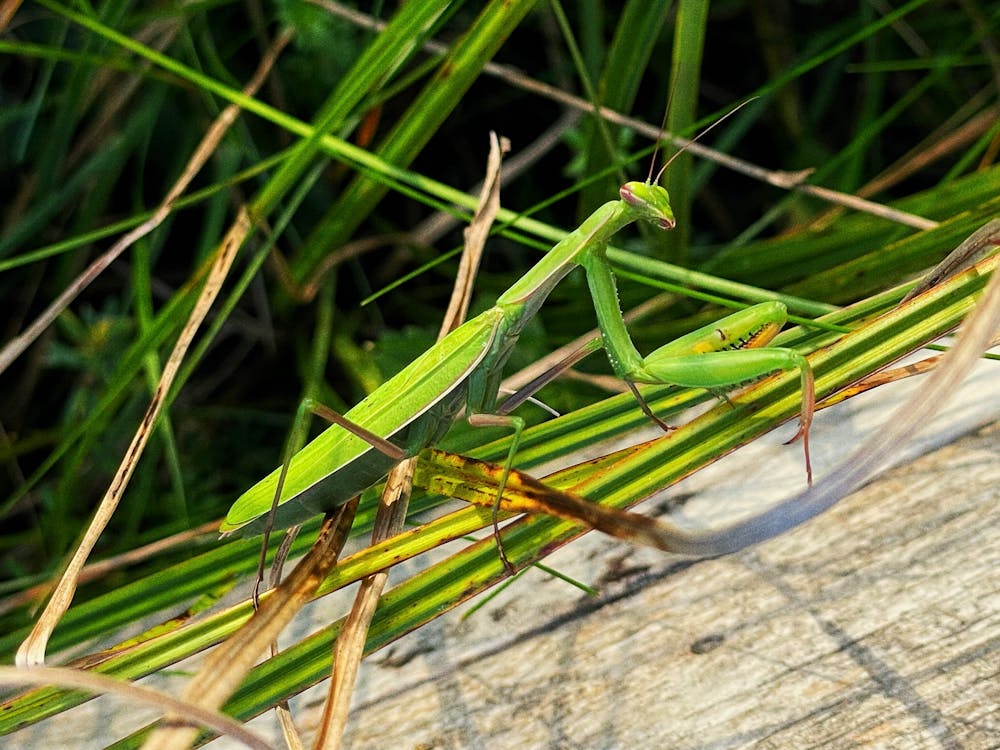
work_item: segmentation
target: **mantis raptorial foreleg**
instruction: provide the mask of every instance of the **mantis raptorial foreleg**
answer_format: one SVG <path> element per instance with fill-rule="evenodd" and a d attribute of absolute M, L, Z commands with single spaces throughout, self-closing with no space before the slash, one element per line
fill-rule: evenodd
<path fill-rule="evenodd" d="M 799 370 L 802 394 L 802 406 L 798 430 L 789 442 L 802 437 L 807 480 L 811 485 L 812 475 L 808 438 L 815 402 L 812 370 L 804 356 L 793 349 L 766 346 L 781 329 L 788 317 L 785 304 L 775 301 L 761 303 L 735 313 L 666 344 L 644 357 L 632 346 L 619 311 L 614 277 L 607 262 L 595 262 L 587 265 L 588 279 L 599 321 L 605 348 L 616 374 L 629 384 L 646 413 L 662 426 L 668 427 L 649 410 L 632 384 L 666 384 L 703 388 L 720 393 L 779 371 Z"/>
<path fill-rule="evenodd" d="M 785 305 L 776 301 L 760 303 L 690 333 L 664 345 L 644 357 L 633 346 L 619 307 L 615 278 L 602 249 L 592 253 L 584 262 L 604 345 L 615 373 L 629 384 L 646 413 L 662 426 L 667 427 L 645 405 L 633 383 L 670 384 L 722 392 L 779 371 L 799 370 L 801 376 L 802 404 L 799 429 L 790 442 L 802 436 L 804 449 L 807 480 L 811 485 L 812 476 L 808 442 L 808 432 L 814 408 L 814 392 L 812 371 L 803 355 L 789 348 L 764 348 L 780 330 L 788 318 Z M 657 194 L 647 195 L 649 186 L 639 182 L 622 189 L 623 198 L 630 202 L 650 203 L 656 200 Z"/>

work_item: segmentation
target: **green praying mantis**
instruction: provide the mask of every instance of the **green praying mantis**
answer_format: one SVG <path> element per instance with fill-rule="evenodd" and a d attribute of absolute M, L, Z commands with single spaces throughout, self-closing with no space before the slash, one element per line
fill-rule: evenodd
<path fill-rule="evenodd" d="M 586 274 L 605 349 L 616 376 L 630 386 L 644 412 L 666 428 L 644 403 L 634 384 L 667 384 L 705 388 L 719 393 L 779 371 L 800 371 L 802 402 L 798 431 L 789 442 L 802 438 L 808 482 L 812 483 L 808 437 L 814 406 L 813 372 L 803 355 L 791 349 L 766 346 L 787 321 L 787 310 L 781 302 L 764 302 L 735 313 L 673 341 L 642 357 L 632 342 L 620 308 L 614 275 L 604 252 L 613 235 L 635 221 L 645 221 L 666 232 L 676 225 L 667 190 L 653 182 L 628 182 L 620 188 L 620 199 L 605 203 L 496 300 L 495 306 L 461 325 L 342 416 L 328 415 L 335 423 L 293 456 L 283 479 L 280 467 L 245 492 L 232 506 L 220 528 L 223 533 L 259 534 L 266 530 L 278 486 L 282 487 L 273 521 L 276 528 L 287 528 L 337 507 L 384 478 L 393 465 L 440 440 L 463 409 L 472 425 L 508 425 L 514 432 L 505 467 L 510 470 L 524 423 L 519 417 L 495 415 L 502 371 L 523 328 L 537 313 L 553 288 L 578 265 Z"/>

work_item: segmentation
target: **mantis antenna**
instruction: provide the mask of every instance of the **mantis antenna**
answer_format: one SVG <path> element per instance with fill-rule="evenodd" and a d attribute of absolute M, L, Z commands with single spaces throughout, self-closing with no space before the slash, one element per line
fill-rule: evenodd
<path fill-rule="evenodd" d="M 692 138 L 686 141 L 682 147 L 666 161 L 656 175 L 656 179 L 651 182 L 658 184 L 662 176 L 671 163 L 692 145 L 716 127 L 735 114 L 745 106 L 759 98 L 758 96 L 753 96 L 743 101 Z M 661 139 L 664 133 L 662 124 L 661 125 Z M 653 163 L 651 163 L 650 170 L 650 175 L 652 175 Z M 647 183 L 651 183 L 650 177 L 647 177 Z M 666 121 L 666 112 L 664 118 L 664 125 Z M 657 147 L 659 149 L 659 138 Z"/>

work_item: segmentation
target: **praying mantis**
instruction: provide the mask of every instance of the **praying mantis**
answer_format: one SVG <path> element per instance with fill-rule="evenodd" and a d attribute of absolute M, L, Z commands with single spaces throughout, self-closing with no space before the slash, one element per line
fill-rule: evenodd
<path fill-rule="evenodd" d="M 257 534 L 265 531 L 279 482 L 282 488 L 274 519 L 275 528 L 287 528 L 341 505 L 384 478 L 393 465 L 440 440 L 465 406 L 467 420 L 474 425 L 508 425 L 514 432 L 505 467 L 511 467 L 524 421 L 518 417 L 494 414 L 503 368 L 524 327 L 538 312 L 552 289 L 578 265 L 585 270 L 605 350 L 616 376 L 630 386 L 644 412 L 666 428 L 647 408 L 634 384 L 672 384 L 721 392 L 779 371 L 799 370 L 803 398 L 798 430 L 789 442 L 802 438 L 808 480 L 811 484 L 808 436 L 814 405 L 813 375 L 805 356 L 791 349 L 766 346 L 788 319 L 785 305 L 776 301 L 759 303 L 673 341 L 642 357 L 633 344 L 620 308 L 615 279 L 604 250 L 614 235 L 635 221 L 645 221 L 666 232 L 676 224 L 666 189 L 649 180 L 628 182 L 620 188 L 620 199 L 603 204 L 496 300 L 495 306 L 461 325 L 343 415 L 293 457 L 282 481 L 280 467 L 249 489 L 233 504 L 219 530 L 224 533 Z"/>

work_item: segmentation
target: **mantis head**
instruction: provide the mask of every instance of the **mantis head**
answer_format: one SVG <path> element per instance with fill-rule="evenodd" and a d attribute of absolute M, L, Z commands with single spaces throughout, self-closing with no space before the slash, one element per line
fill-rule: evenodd
<path fill-rule="evenodd" d="M 667 190 L 659 185 L 649 183 L 633 181 L 627 183 L 620 188 L 621 199 L 634 209 L 640 218 L 656 224 L 663 230 L 669 230 L 675 227 L 676 221 L 670 204 Z"/>

